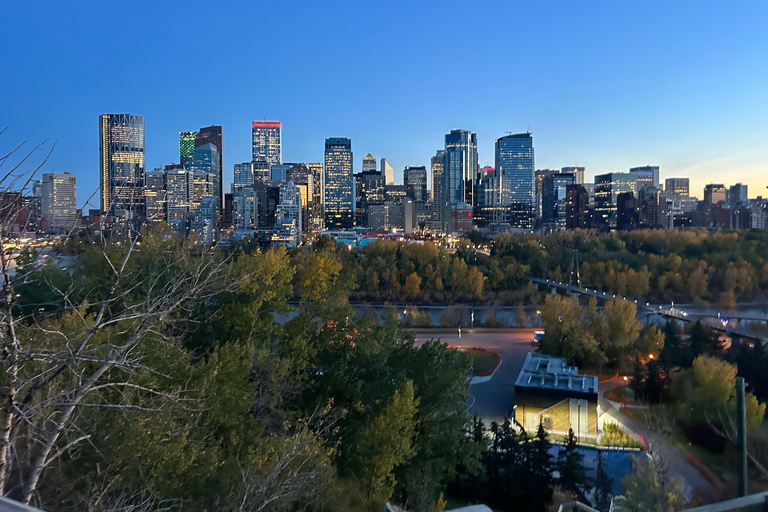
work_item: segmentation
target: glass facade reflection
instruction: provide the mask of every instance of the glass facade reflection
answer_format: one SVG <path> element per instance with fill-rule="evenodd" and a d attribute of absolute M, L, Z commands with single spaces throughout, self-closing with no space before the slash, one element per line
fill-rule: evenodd
<path fill-rule="evenodd" d="M 282 164 L 281 125 L 281 121 L 252 121 L 252 161 L 268 162 L 269 166 Z"/>
<path fill-rule="evenodd" d="M 534 151 L 531 132 L 526 133 L 507 135 L 496 140 L 495 147 L 495 167 L 500 179 L 500 190 L 499 194 L 502 205 L 506 207 L 508 212 L 508 221 L 511 227 L 533 229 L 535 206 L 535 174 Z"/>
<path fill-rule="evenodd" d="M 596 215 L 598 222 L 611 228 L 616 228 L 617 224 L 617 201 L 619 193 L 629 192 L 636 193 L 636 180 L 637 176 L 633 173 L 609 173 L 595 176 L 594 202 Z"/>
<path fill-rule="evenodd" d="M 101 114 L 100 119 L 100 171 L 101 193 L 101 210 L 123 219 L 139 219 L 144 217 L 144 177 L 145 159 L 144 136 L 144 117 L 125 114 Z"/>
<path fill-rule="evenodd" d="M 353 227 L 355 216 L 355 187 L 353 173 L 353 155 L 351 147 L 351 138 L 328 138 L 325 142 L 324 183 L 324 199 L 325 225 L 326 229 L 347 229 Z"/>

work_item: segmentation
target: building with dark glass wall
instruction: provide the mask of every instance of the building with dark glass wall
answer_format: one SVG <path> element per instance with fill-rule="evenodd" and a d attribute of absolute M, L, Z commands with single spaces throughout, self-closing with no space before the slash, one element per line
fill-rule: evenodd
<path fill-rule="evenodd" d="M 469 131 L 456 129 L 445 136 L 444 184 L 444 200 L 449 205 L 473 205 L 474 182 L 478 166 L 477 135 Z"/>
<path fill-rule="evenodd" d="M 224 191 L 224 181 L 223 172 L 224 168 L 223 161 L 223 135 L 221 126 L 213 125 L 208 127 L 202 128 L 198 131 L 195 141 L 195 149 L 209 143 L 214 145 L 218 153 L 218 168 L 216 174 L 212 176 L 213 180 L 214 195 L 221 214 L 223 209 Z"/>
<path fill-rule="evenodd" d="M 575 184 L 576 176 L 572 173 L 551 173 L 544 178 L 542 185 L 542 220 L 544 223 L 551 224 L 560 229 L 566 228 L 566 214 L 567 186 Z"/>
<path fill-rule="evenodd" d="M 585 229 L 590 227 L 589 194 L 585 187 L 580 184 L 575 184 L 566 186 L 566 229 L 572 230 L 575 229 Z"/>
<path fill-rule="evenodd" d="M 144 188 L 145 152 L 144 141 L 144 117 L 125 114 L 101 114 L 100 119 L 100 164 L 101 210 L 122 220 L 144 219 Z"/>
<path fill-rule="evenodd" d="M 414 166 L 406 166 L 404 170 L 404 179 L 406 187 L 406 195 L 417 202 L 425 202 L 428 200 L 427 195 L 427 174 L 426 167 L 422 166 L 412 167 Z"/>
<path fill-rule="evenodd" d="M 442 229 L 442 219 L 445 206 L 444 183 L 445 150 L 437 150 L 436 155 L 431 158 L 432 186 L 432 218 L 433 226 L 438 229 Z"/>
<path fill-rule="evenodd" d="M 612 228 L 616 228 L 617 224 L 617 203 L 618 195 L 625 192 L 636 193 L 636 175 L 633 173 L 609 173 L 595 176 L 595 189 L 594 198 L 595 212 L 599 219 L 600 223 Z"/>
<path fill-rule="evenodd" d="M 644 166 L 640 167 L 629 168 L 629 172 L 636 174 L 636 192 L 647 186 L 659 187 L 659 166 Z"/>
<path fill-rule="evenodd" d="M 252 160 L 268 162 L 270 166 L 282 164 L 281 125 L 281 121 L 252 121 Z"/>
<path fill-rule="evenodd" d="M 348 229 L 354 227 L 355 217 L 355 185 L 353 173 L 353 155 L 351 147 L 351 138 L 328 138 L 325 142 L 324 183 L 324 201 L 325 223 L 326 229 Z"/>
<path fill-rule="evenodd" d="M 501 200 L 509 210 L 508 222 L 513 228 L 533 229 L 535 209 L 535 172 L 534 151 L 531 132 L 526 133 L 507 135 L 496 140 L 495 149 L 495 168 L 501 177 L 502 185 Z"/>

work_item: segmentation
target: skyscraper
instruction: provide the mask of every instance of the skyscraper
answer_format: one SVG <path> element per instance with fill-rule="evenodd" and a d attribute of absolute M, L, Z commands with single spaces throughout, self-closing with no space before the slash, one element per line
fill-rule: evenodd
<path fill-rule="evenodd" d="M 165 184 L 166 171 L 160 167 L 145 173 L 145 210 L 147 221 L 162 222 L 166 220 L 166 182 Z M 180 163 L 178 167 L 183 167 Z"/>
<path fill-rule="evenodd" d="M 647 186 L 659 187 L 659 166 L 644 166 L 640 167 L 629 168 L 629 172 L 636 174 L 637 178 L 636 189 L 638 192 Z"/>
<path fill-rule="evenodd" d="M 542 219 L 544 223 L 549 223 L 554 225 L 561 230 L 566 228 L 567 215 L 566 211 L 567 201 L 567 186 L 575 184 L 575 177 L 574 173 L 551 173 L 544 178 L 542 185 Z"/>
<path fill-rule="evenodd" d="M 312 179 L 312 188 L 311 195 L 313 206 L 311 217 L 308 220 L 308 229 L 311 231 L 322 231 L 324 228 L 324 176 L 322 163 L 308 163 L 307 166 Z"/>
<path fill-rule="evenodd" d="M 385 185 L 394 185 L 394 169 L 387 160 L 386 158 L 381 158 L 381 167 L 380 172 L 384 177 L 385 181 Z"/>
<path fill-rule="evenodd" d="M 466 130 L 455 129 L 445 136 L 444 190 L 444 201 L 449 205 L 473 205 L 473 193 L 475 176 L 478 168 L 477 139 L 476 134 Z"/>
<path fill-rule="evenodd" d="M 445 154 L 445 150 L 437 150 L 436 155 L 431 158 L 432 186 L 432 219 L 434 227 L 441 229 L 442 225 L 443 210 L 445 206 L 444 185 L 444 176 Z"/>
<path fill-rule="evenodd" d="M 246 162 L 239 164 L 234 164 L 234 177 L 232 186 L 233 190 L 242 187 L 250 185 L 254 182 L 254 166 L 253 162 Z"/>
<path fill-rule="evenodd" d="M 406 166 L 404 170 L 404 179 L 406 187 L 406 195 L 415 201 L 420 202 L 427 202 L 427 172 L 425 166 L 420 166 L 416 167 Z"/>
<path fill-rule="evenodd" d="M 100 119 L 100 171 L 101 193 L 101 211 L 110 213 L 123 220 L 140 219 L 144 217 L 144 167 L 145 163 L 144 142 L 144 117 L 125 114 L 101 114 Z"/>
<path fill-rule="evenodd" d="M 355 216 L 355 189 L 353 173 L 353 157 L 350 138 L 329 138 L 325 140 L 324 189 L 325 224 L 327 229 L 347 229 L 353 227 Z"/>
<path fill-rule="evenodd" d="M 252 121 L 252 160 L 268 162 L 270 166 L 282 163 L 281 126 L 281 121 Z"/>
<path fill-rule="evenodd" d="M 76 195 L 76 177 L 68 172 L 63 173 L 43 173 L 42 178 L 42 216 L 48 220 L 48 227 L 50 231 L 67 231 L 73 228 L 77 220 Z"/>
<path fill-rule="evenodd" d="M 609 173 L 595 176 L 595 189 L 594 198 L 595 212 L 598 222 L 605 226 L 612 228 L 617 228 L 617 203 L 619 194 L 627 192 L 636 193 L 636 175 L 633 173 Z"/>
<path fill-rule="evenodd" d="M 689 196 L 689 178 L 668 178 L 665 180 L 664 191 L 667 195 Z"/>
<path fill-rule="evenodd" d="M 223 138 L 221 126 L 212 125 L 212 126 L 201 128 L 198 133 L 195 140 L 195 147 L 197 148 L 206 144 L 213 144 L 216 148 L 218 152 L 218 167 L 213 175 L 214 191 L 215 198 L 220 211 L 223 209 L 224 189 L 224 179 L 223 174 L 224 170 L 223 161 Z"/>
<path fill-rule="evenodd" d="M 190 210 L 195 211 L 204 197 L 213 197 L 218 205 L 220 200 L 218 196 L 220 181 L 217 180 L 221 177 L 220 167 L 220 158 L 217 147 L 212 143 L 209 143 L 195 147 L 193 179 L 193 187 L 191 193 Z"/>
<path fill-rule="evenodd" d="M 369 153 L 362 159 L 362 172 L 365 173 L 377 172 L 377 166 L 376 159 Z"/>
<path fill-rule="evenodd" d="M 531 132 L 508 135 L 496 140 L 495 149 L 495 166 L 501 177 L 502 183 L 502 201 L 509 209 L 508 221 L 512 227 L 528 229 L 533 229 L 535 209 L 535 174 L 534 151 Z"/>
<path fill-rule="evenodd" d="M 195 142 L 198 132 L 196 131 L 179 132 L 179 144 L 180 164 L 189 170 L 194 157 Z"/>

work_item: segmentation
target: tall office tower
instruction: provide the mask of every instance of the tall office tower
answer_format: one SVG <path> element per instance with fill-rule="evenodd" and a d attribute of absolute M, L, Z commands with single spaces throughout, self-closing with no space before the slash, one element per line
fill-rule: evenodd
<path fill-rule="evenodd" d="M 279 186 L 271 182 L 266 183 L 256 183 L 252 186 L 256 193 L 257 211 L 257 228 L 261 230 L 265 230 L 270 232 L 270 240 L 271 238 L 271 231 L 274 227 L 275 215 L 277 207 L 279 203 Z"/>
<path fill-rule="evenodd" d="M 166 210 L 166 215 L 167 221 L 179 234 L 185 234 L 190 212 L 190 201 L 192 182 L 192 172 L 180 166 L 166 166 L 165 170 Z"/>
<path fill-rule="evenodd" d="M 473 200 L 474 181 L 478 166 L 477 143 L 477 135 L 469 131 L 456 129 L 445 135 L 444 191 L 444 200 L 449 205 L 467 205 L 471 207 Z"/>
<path fill-rule="evenodd" d="M 442 221 L 445 204 L 444 185 L 444 178 L 445 156 L 446 154 L 444 150 L 437 150 L 436 155 L 431 158 L 432 186 L 432 215 L 433 227 L 437 229 L 442 229 Z"/>
<path fill-rule="evenodd" d="M 728 193 L 728 203 L 730 208 L 734 209 L 743 204 L 746 204 L 748 200 L 748 186 L 744 184 L 738 183 L 729 188 Z"/>
<path fill-rule="evenodd" d="M 154 170 L 145 172 L 145 207 L 146 217 L 148 221 L 157 222 L 164 222 L 166 219 L 166 182 L 165 184 L 166 171 L 161 168 L 155 168 Z"/>
<path fill-rule="evenodd" d="M 179 146 L 180 164 L 187 169 L 191 169 L 194 157 L 195 143 L 198 132 L 196 131 L 179 132 Z"/>
<path fill-rule="evenodd" d="M 385 180 L 385 185 L 394 185 L 394 169 L 387 160 L 386 158 L 381 158 L 381 162 L 380 173 L 384 176 Z"/>
<path fill-rule="evenodd" d="M 422 166 L 406 166 L 404 170 L 404 179 L 406 187 L 406 195 L 416 202 L 425 202 L 428 200 L 427 195 L 427 174 L 426 167 Z"/>
<path fill-rule="evenodd" d="M 191 215 L 190 230 L 190 234 L 197 237 L 197 243 L 206 246 L 211 245 L 217 240 L 217 220 L 219 216 L 219 209 L 215 196 L 205 196 L 200 202 Z"/>
<path fill-rule="evenodd" d="M 629 172 L 636 174 L 637 178 L 636 190 L 639 191 L 646 186 L 652 186 L 658 188 L 659 186 L 659 166 L 644 166 L 640 167 L 629 168 Z"/>
<path fill-rule="evenodd" d="M 229 230 L 231 230 L 233 226 L 233 208 L 234 194 L 230 192 L 231 193 L 225 193 L 224 206 L 224 212 L 222 220 L 222 228 Z"/>
<path fill-rule="evenodd" d="M 689 196 L 689 178 L 668 178 L 665 180 L 664 191 L 668 195 Z"/>
<path fill-rule="evenodd" d="M 725 203 L 727 198 L 727 193 L 723 184 L 707 184 L 704 189 L 704 204 L 705 208 L 708 208 L 716 206 L 721 203 Z"/>
<path fill-rule="evenodd" d="M 213 144 L 218 152 L 218 167 L 213 175 L 215 196 L 220 212 L 223 207 L 224 185 L 223 146 L 222 126 L 213 125 L 209 127 L 201 128 L 196 136 L 195 145 L 196 149 L 207 144 Z M 196 167 L 194 170 L 198 170 Z"/>
<path fill-rule="evenodd" d="M 233 191 L 239 188 L 250 185 L 254 183 L 254 162 L 245 162 L 240 164 L 234 164 L 234 177 L 232 185 L 232 189 Z"/>
<path fill-rule="evenodd" d="M 307 166 L 312 177 L 312 181 L 313 185 L 311 194 L 313 206 L 311 216 L 308 220 L 308 231 L 318 232 L 324 230 L 324 176 L 322 163 L 308 163 Z"/>
<path fill-rule="evenodd" d="M 362 173 L 377 173 L 377 166 L 376 159 L 369 153 L 362 159 Z"/>
<path fill-rule="evenodd" d="M 252 121 L 252 161 L 267 162 L 270 166 L 275 165 L 282 164 L 281 125 L 281 121 Z"/>
<path fill-rule="evenodd" d="M 633 173 L 609 173 L 601 175 L 595 176 L 594 198 L 595 210 L 597 220 L 600 225 L 615 229 L 617 226 L 617 199 L 619 194 L 626 192 L 636 193 L 636 175 Z"/>
<path fill-rule="evenodd" d="M 508 202 L 509 214 L 509 223 L 511 227 L 527 229 L 533 229 L 535 210 L 535 178 L 534 151 L 531 132 L 508 135 L 496 140 L 495 149 L 495 166 L 505 184 L 504 188 L 509 190 Z"/>
<path fill-rule="evenodd" d="M 585 184 L 585 167 L 573 166 L 567 166 L 561 168 L 561 173 L 573 173 L 575 177 L 576 184 Z"/>
<path fill-rule="evenodd" d="M 623 192 L 617 195 L 616 216 L 616 228 L 620 230 L 625 230 L 627 231 L 637 229 L 640 225 L 640 212 L 639 203 L 633 192 Z M 646 185 L 642 190 L 652 187 L 652 185 Z"/>
<path fill-rule="evenodd" d="M 384 177 L 378 172 L 367 171 L 355 174 L 356 192 L 356 222 L 358 226 L 366 226 L 370 227 L 369 220 L 369 206 L 374 205 L 383 204 L 385 200 L 385 192 Z"/>
<path fill-rule="evenodd" d="M 300 189 L 297 185 L 291 182 L 287 182 L 279 184 L 279 203 L 276 209 L 274 231 L 272 237 L 273 244 L 280 245 L 284 245 L 288 247 L 295 247 L 299 245 L 301 241 L 302 210 L 301 205 L 302 201 Z"/>
<path fill-rule="evenodd" d="M 537 219 L 542 219 L 543 201 L 542 193 L 543 189 L 543 182 L 547 175 L 559 172 L 557 170 L 547 169 L 540 169 L 535 171 L 535 210 L 536 210 L 535 214 Z"/>
<path fill-rule="evenodd" d="M 110 213 L 123 220 L 140 219 L 144 217 L 144 171 L 145 159 L 144 136 L 144 117 L 125 114 L 101 114 L 100 119 L 100 171 L 101 193 L 101 211 Z"/>
<path fill-rule="evenodd" d="M 575 184 L 566 186 L 566 229 L 572 230 L 575 229 L 585 229 L 590 227 L 589 222 L 589 193 L 583 185 L 579 184 Z"/>
<path fill-rule="evenodd" d="M 325 224 L 327 229 L 349 229 L 354 226 L 355 216 L 355 186 L 353 174 L 353 155 L 351 147 L 351 138 L 327 138 L 325 142 L 324 185 Z"/>
<path fill-rule="evenodd" d="M 198 170 L 196 170 L 191 173 L 190 197 L 189 204 L 190 212 L 194 212 L 205 197 L 214 197 L 214 190 L 215 182 L 213 178 L 213 174 L 209 172 Z"/>
<path fill-rule="evenodd" d="M 317 209 L 315 204 L 313 204 L 313 196 L 314 178 L 308 166 L 303 163 L 294 163 L 286 172 L 286 181 L 294 184 L 298 187 L 301 198 L 302 217 L 301 217 L 302 223 L 300 227 L 303 233 L 310 231 L 310 218 Z"/>
<path fill-rule="evenodd" d="M 76 177 L 68 172 L 62 173 L 43 173 L 42 178 L 42 198 L 41 203 L 42 216 L 48 220 L 48 227 L 50 231 L 67 231 L 73 228 L 77 220 L 76 195 Z"/>
<path fill-rule="evenodd" d="M 237 188 L 234 193 L 233 206 L 233 225 L 236 231 L 236 238 L 240 238 L 253 235 L 253 230 L 257 228 L 258 224 L 258 206 L 256 196 L 256 192 L 252 186 Z M 239 230 L 246 230 L 241 232 L 238 233 Z"/>
<path fill-rule="evenodd" d="M 575 173 L 553 173 L 546 176 L 543 181 L 542 188 L 542 222 L 552 224 L 559 229 L 565 229 L 567 218 L 566 210 L 567 202 L 567 186 L 575 184 Z"/>
<path fill-rule="evenodd" d="M 665 197 L 659 188 L 651 186 L 647 186 L 638 191 L 638 200 L 640 215 L 640 225 L 644 227 L 655 228 L 669 228 L 669 223 L 667 217 L 667 202 Z"/>

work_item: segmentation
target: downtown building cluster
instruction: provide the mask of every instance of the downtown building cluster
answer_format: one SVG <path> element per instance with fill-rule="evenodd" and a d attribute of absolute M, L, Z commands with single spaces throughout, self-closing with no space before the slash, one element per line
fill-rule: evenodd
<path fill-rule="evenodd" d="M 404 166 L 402 183 L 395 183 L 394 168 L 386 158 L 363 157 L 357 173 L 351 138 L 332 137 L 325 140 L 323 162 L 283 162 L 281 121 L 253 121 L 251 125 L 251 158 L 232 165 L 231 186 L 226 190 L 222 126 L 215 125 L 179 133 L 179 161 L 146 171 L 145 165 L 144 117 L 127 114 L 104 114 L 99 117 L 101 208 L 89 210 L 83 222 L 76 207 L 75 176 L 67 173 L 47 173 L 31 186 L 31 194 L 6 193 L 5 207 L 19 210 L 17 230 L 60 233 L 81 225 L 117 237 L 146 223 L 165 222 L 182 235 L 193 236 L 203 245 L 253 238 L 261 245 L 300 245 L 303 235 L 325 232 L 350 243 L 363 243 L 382 236 L 404 235 L 433 236 L 460 234 L 475 228 L 490 238 L 501 232 L 551 231 L 564 229 L 713 228 L 766 228 L 767 202 L 760 197 L 748 200 L 746 185 L 707 184 L 701 201 L 690 195 L 688 178 L 670 178 L 661 183 L 658 166 L 633 167 L 626 172 L 600 174 L 587 184 L 585 167 L 567 166 L 558 170 L 536 169 L 532 133 L 502 135 L 494 143 L 494 167 L 479 166 L 477 134 L 456 128 L 445 135 L 442 147 L 431 157 L 429 166 Z"/>

